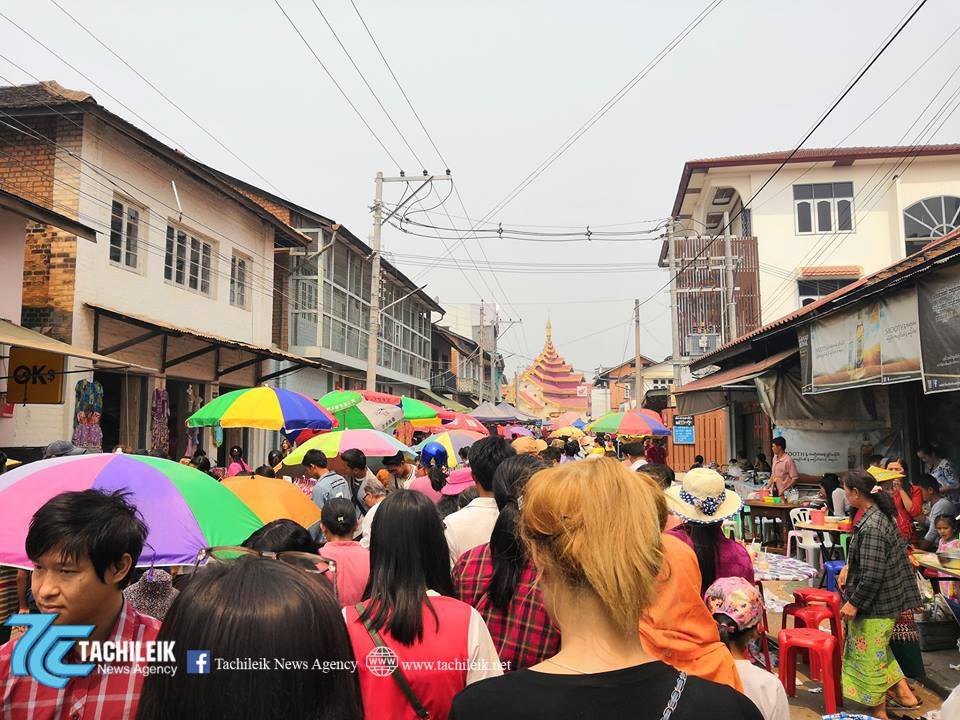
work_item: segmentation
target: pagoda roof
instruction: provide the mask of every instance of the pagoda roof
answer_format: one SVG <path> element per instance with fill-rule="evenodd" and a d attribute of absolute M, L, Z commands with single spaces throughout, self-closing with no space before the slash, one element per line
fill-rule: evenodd
<path fill-rule="evenodd" d="M 552 342 L 552 328 L 549 319 L 546 328 L 546 335 L 543 349 L 537 357 L 523 373 L 523 377 L 538 387 L 542 392 L 545 400 L 556 405 L 578 409 L 586 407 L 586 398 L 577 396 L 577 386 L 584 382 L 583 374 L 574 370 L 557 351 Z"/>

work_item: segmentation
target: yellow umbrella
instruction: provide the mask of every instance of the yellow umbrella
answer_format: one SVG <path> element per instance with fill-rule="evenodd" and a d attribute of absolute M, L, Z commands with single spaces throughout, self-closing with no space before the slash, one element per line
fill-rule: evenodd
<path fill-rule="evenodd" d="M 567 426 L 554 431 L 548 436 L 552 439 L 554 438 L 565 437 L 577 439 L 584 437 L 585 433 L 581 430 L 572 426 Z"/>
<path fill-rule="evenodd" d="M 253 476 L 235 476 L 224 479 L 222 483 L 253 511 L 264 524 L 280 519 L 290 519 L 308 529 L 320 521 L 320 509 L 302 491 L 298 486 L 282 479 Z"/>

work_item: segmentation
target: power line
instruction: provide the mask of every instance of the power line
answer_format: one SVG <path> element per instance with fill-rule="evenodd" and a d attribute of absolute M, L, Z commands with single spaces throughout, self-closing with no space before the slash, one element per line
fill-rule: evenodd
<path fill-rule="evenodd" d="M 399 170 L 402 167 L 363 115 L 350 99 L 342 87 L 337 81 L 298 27 L 283 7 L 278 0 L 273 1 L 311 54 L 343 97 L 389 158 Z"/>
<path fill-rule="evenodd" d="M 50 0 L 57 8 L 93 39 L 122 63 L 138 77 L 149 86 L 162 98 L 233 157 L 281 196 L 288 199 L 280 189 L 244 160 L 173 100 L 118 53 L 68 11 L 56 0 Z"/>

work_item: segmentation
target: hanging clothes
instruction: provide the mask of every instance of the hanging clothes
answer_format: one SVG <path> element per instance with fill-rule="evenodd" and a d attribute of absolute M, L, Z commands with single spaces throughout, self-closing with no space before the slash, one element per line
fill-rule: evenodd
<path fill-rule="evenodd" d="M 196 412 L 202 406 L 202 400 L 198 396 L 194 384 L 189 384 L 186 389 L 186 408 L 188 417 Z M 199 428 L 195 428 L 188 427 L 186 433 L 186 448 L 184 454 L 185 457 L 192 457 L 199 447 Z"/>
<path fill-rule="evenodd" d="M 83 448 L 90 453 L 102 453 L 103 436 L 100 424 L 101 413 L 97 412 L 87 412 L 82 410 L 75 415 L 75 427 L 71 441 L 75 446 Z"/>
<path fill-rule="evenodd" d="M 74 430 L 80 423 L 79 412 L 101 414 L 103 410 L 103 387 L 99 381 L 83 379 L 77 382 L 75 386 L 75 397 L 76 403 L 75 407 L 78 414 L 74 416 Z"/>
<path fill-rule="evenodd" d="M 158 387 L 154 390 L 151 410 L 151 450 L 161 450 L 169 455 L 169 444 L 170 440 L 169 419 L 170 413 L 168 392 L 164 389 Z"/>

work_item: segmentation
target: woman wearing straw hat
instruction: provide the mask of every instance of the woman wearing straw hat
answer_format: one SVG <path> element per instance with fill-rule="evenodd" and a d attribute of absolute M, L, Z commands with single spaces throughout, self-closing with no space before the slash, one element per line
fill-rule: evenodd
<path fill-rule="evenodd" d="M 738 513 L 742 504 L 741 498 L 734 492 L 726 490 L 723 477 L 716 471 L 706 468 L 696 468 L 687 472 L 682 483 L 665 490 L 669 510 L 683 521 L 683 526 L 667 531 L 687 543 L 696 553 L 702 577 L 702 594 L 717 579 L 724 577 L 742 577 L 751 583 L 754 582 L 753 566 L 748 552 L 742 545 L 724 536 L 722 530 L 722 521 Z"/>

